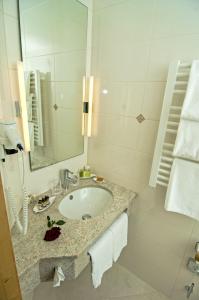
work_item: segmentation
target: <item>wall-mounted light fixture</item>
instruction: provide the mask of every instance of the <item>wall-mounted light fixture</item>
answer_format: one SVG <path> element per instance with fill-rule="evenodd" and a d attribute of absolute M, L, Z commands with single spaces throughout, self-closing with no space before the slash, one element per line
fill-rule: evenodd
<path fill-rule="evenodd" d="M 92 119 L 93 101 L 94 82 L 94 77 L 92 76 L 88 77 L 90 78 L 83 77 L 83 104 L 82 123 L 82 135 L 90 137 L 92 134 Z"/>
<path fill-rule="evenodd" d="M 25 151 L 30 151 L 30 141 L 29 132 L 28 117 L 27 110 L 26 95 L 25 82 L 24 73 L 23 64 L 20 60 L 19 62 L 18 60 L 17 65 L 18 80 L 19 86 L 19 94 L 20 98 L 19 100 L 20 104 L 21 118 L 22 129 L 23 133 L 24 147 Z"/>

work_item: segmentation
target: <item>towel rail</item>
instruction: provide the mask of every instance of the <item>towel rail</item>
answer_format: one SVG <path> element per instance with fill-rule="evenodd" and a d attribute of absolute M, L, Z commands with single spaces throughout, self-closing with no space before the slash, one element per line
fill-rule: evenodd
<path fill-rule="evenodd" d="M 161 156 L 161 158 L 163 161 L 172 162 L 173 162 L 173 158 L 170 158 L 166 156 Z"/>
<path fill-rule="evenodd" d="M 36 145 L 43 146 L 44 144 L 43 125 L 42 107 L 41 82 L 41 76 L 40 71 L 36 70 L 30 72 L 30 91 L 33 95 L 32 100 L 32 119 L 34 126 L 34 144 Z"/>
<path fill-rule="evenodd" d="M 159 174 L 157 178 L 164 181 L 168 182 L 169 180 L 169 176 L 164 176 Z"/>
<path fill-rule="evenodd" d="M 180 119 L 180 115 L 176 114 L 169 114 L 169 117 L 172 118 Z"/>
<path fill-rule="evenodd" d="M 189 67 L 190 69 L 191 65 L 190 63 L 183 62 L 185 63 L 181 62 L 180 65 L 180 67 Z"/>
<path fill-rule="evenodd" d="M 177 134 L 177 130 L 172 129 L 168 129 L 167 127 L 166 131 L 167 133 L 176 134 Z"/>
<path fill-rule="evenodd" d="M 157 184 L 164 187 L 168 187 L 168 183 L 163 182 L 159 180 L 157 180 Z"/>
<path fill-rule="evenodd" d="M 185 94 L 186 92 L 186 90 L 180 90 L 176 89 L 175 91 L 174 89 L 174 94 Z"/>
<path fill-rule="evenodd" d="M 176 136 L 178 129 L 181 113 L 182 107 L 186 93 L 192 63 L 186 62 L 176 61 L 171 63 L 169 67 L 167 81 L 163 103 L 159 127 L 153 159 L 150 178 L 149 183 L 150 186 L 155 187 L 159 185 L 167 188 L 170 175 L 170 173 L 173 161 L 173 157 L 172 155 L 175 143 Z"/>
<path fill-rule="evenodd" d="M 174 148 L 174 145 L 169 143 L 163 143 L 163 147 L 173 148 L 172 149 Z"/>
<path fill-rule="evenodd" d="M 168 125 L 173 126 L 177 126 L 178 128 L 178 124 L 180 123 L 172 121 L 168 121 Z"/>
<path fill-rule="evenodd" d="M 166 155 L 172 156 L 172 151 L 166 150 L 163 149 L 162 152 L 164 154 L 168 154 Z"/>
<path fill-rule="evenodd" d="M 177 77 L 180 77 L 189 76 L 189 72 L 190 74 L 189 70 L 185 70 L 187 71 L 181 71 L 180 73 L 180 70 L 177 74 Z"/>
<path fill-rule="evenodd" d="M 159 165 L 159 166 L 165 168 L 163 169 L 167 168 L 165 169 L 171 169 L 172 164 L 166 163 L 161 161 Z"/>
<path fill-rule="evenodd" d="M 181 111 L 182 109 L 182 107 L 180 106 L 172 106 L 171 105 L 170 110 L 174 110 Z"/>
<path fill-rule="evenodd" d="M 161 174 L 170 175 L 170 171 L 163 169 L 159 168 L 159 173 Z"/>
<path fill-rule="evenodd" d="M 176 81 L 176 85 L 187 85 L 187 81 Z"/>

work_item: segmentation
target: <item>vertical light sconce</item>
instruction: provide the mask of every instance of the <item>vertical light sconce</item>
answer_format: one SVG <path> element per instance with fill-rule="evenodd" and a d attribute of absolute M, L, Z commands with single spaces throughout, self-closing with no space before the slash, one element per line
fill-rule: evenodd
<path fill-rule="evenodd" d="M 82 125 L 82 135 L 90 137 L 92 134 L 92 119 L 93 101 L 94 82 L 94 77 L 92 76 L 88 77 L 90 78 L 83 77 L 83 106 Z"/>
<path fill-rule="evenodd" d="M 86 106 L 88 102 L 86 100 L 86 78 L 84 75 L 83 80 L 83 85 L 82 89 L 83 87 L 82 103 L 82 135 L 85 135 L 86 128 L 87 122 L 87 116 L 86 118 L 87 114 L 86 116 L 87 112 L 85 110 L 85 106 Z"/>
<path fill-rule="evenodd" d="M 19 86 L 19 94 L 20 98 L 19 100 L 20 104 L 21 116 L 22 129 L 23 133 L 24 147 L 25 151 L 30 151 L 30 143 L 29 132 L 28 119 L 27 108 L 26 97 L 25 80 L 24 75 L 23 64 L 20 60 L 19 62 L 18 60 L 17 65 L 18 80 Z"/>

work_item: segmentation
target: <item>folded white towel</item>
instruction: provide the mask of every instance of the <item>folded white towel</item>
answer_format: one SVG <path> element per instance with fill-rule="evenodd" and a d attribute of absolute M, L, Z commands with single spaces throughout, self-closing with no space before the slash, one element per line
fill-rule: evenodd
<path fill-rule="evenodd" d="M 113 245 L 112 232 L 108 229 L 97 241 L 89 250 L 88 253 L 90 254 L 92 262 L 92 276 L 93 284 L 94 288 L 97 288 L 101 283 L 102 277 L 105 271 L 112 267 L 113 261 Z"/>
<path fill-rule="evenodd" d="M 54 277 L 53 286 L 54 287 L 59 287 L 62 280 L 63 281 L 65 280 L 65 276 L 61 267 L 59 266 L 58 265 L 55 269 Z"/>
<path fill-rule="evenodd" d="M 113 260 L 115 263 L 118 259 L 123 249 L 127 244 L 128 230 L 128 217 L 126 213 L 123 213 L 111 226 L 109 229 L 112 233 L 113 235 Z"/>
<path fill-rule="evenodd" d="M 193 61 L 190 74 L 189 81 L 187 88 L 187 90 L 183 106 L 182 111 L 181 117 L 185 119 L 199 121 L 199 60 L 194 60 L 196 61 Z"/>
<path fill-rule="evenodd" d="M 173 156 L 185 158 L 190 160 L 199 161 L 199 122 L 186 120 L 181 120 L 179 126 L 177 136 L 173 153 Z"/>
<path fill-rule="evenodd" d="M 171 172 L 169 184 L 166 196 L 165 209 L 169 211 L 173 211 L 182 214 L 186 215 L 195 219 L 199 221 L 199 190 L 198 186 L 199 170 L 199 164 L 194 162 L 178 159 L 174 159 Z"/>

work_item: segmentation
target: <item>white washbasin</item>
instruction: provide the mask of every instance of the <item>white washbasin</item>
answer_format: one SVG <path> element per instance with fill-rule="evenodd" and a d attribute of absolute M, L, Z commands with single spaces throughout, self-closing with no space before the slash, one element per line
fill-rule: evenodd
<path fill-rule="evenodd" d="M 83 187 L 72 192 L 64 197 L 60 203 L 58 208 L 60 213 L 65 217 L 72 219 L 78 219 L 76 220 L 84 219 L 88 219 L 96 216 L 104 212 L 109 205 L 113 202 L 113 196 L 111 192 L 107 189 L 100 187 Z"/>

